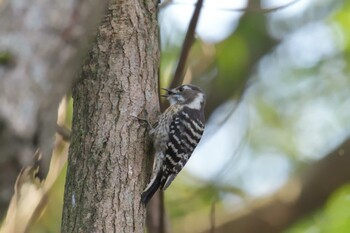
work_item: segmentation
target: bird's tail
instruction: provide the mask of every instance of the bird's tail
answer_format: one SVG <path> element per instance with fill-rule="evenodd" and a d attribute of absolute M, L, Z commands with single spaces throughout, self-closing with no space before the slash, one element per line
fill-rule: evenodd
<path fill-rule="evenodd" d="M 141 196 L 141 202 L 145 204 L 146 205 L 153 196 L 158 189 L 160 187 L 161 183 L 162 172 L 160 170 L 158 173 L 151 181 L 143 192 Z"/>

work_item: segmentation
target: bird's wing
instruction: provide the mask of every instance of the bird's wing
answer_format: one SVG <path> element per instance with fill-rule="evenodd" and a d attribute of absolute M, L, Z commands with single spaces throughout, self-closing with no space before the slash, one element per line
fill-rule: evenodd
<path fill-rule="evenodd" d="M 169 186 L 179 172 L 180 172 L 187 162 L 200 140 L 204 130 L 204 118 L 201 112 L 195 111 L 188 108 L 184 108 L 184 109 L 175 115 L 171 124 L 170 123 L 169 139 L 165 153 L 165 156 L 162 168 L 163 176 L 161 182 L 160 188 L 164 190 Z"/>

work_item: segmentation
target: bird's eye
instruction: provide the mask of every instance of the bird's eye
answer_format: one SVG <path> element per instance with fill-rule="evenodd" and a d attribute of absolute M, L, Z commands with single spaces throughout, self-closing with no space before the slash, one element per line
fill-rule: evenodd
<path fill-rule="evenodd" d="M 183 87 L 179 87 L 179 91 L 181 92 L 185 89 Z"/>

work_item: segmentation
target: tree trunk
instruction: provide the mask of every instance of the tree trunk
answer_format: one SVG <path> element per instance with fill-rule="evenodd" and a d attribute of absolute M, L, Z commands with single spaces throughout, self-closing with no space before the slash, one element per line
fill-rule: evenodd
<path fill-rule="evenodd" d="M 73 90 L 74 105 L 72 133 L 65 190 L 62 226 L 62 232 L 143 232 L 146 212 L 144 207 L 140 202 L 140 195 L 149 179 L 151 168 L 150 149 L 151 145 L 148 135 L 148 124 L 136 117 L 154 121 L 159 111 L 157 88 L 158 83 L 159 44 L 158 37 L 157 14 L 157 0 L 135 1 L 121 1 L 111 0 L 105 16 L 99 28 L 96 40 L 81 73 L 81 78 Z"/>

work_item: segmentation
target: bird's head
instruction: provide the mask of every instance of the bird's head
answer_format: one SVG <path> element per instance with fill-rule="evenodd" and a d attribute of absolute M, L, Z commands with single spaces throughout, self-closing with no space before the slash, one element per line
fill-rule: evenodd
<path fill-rule="evenodd" d="M 166 95 L 162 95 L 162 96 L 167 98 L 171 105 L 176 104 L 178 104 L 186 106 L 192 109 L 194 109 L 199 110 L 204 108 L 206 97 L 203 91 L 198 87 L 193 85 L 187 84 L 175 88 L 173 89 L 168 89 L 162 88 L 162 89 L 167 91 Z"/>

